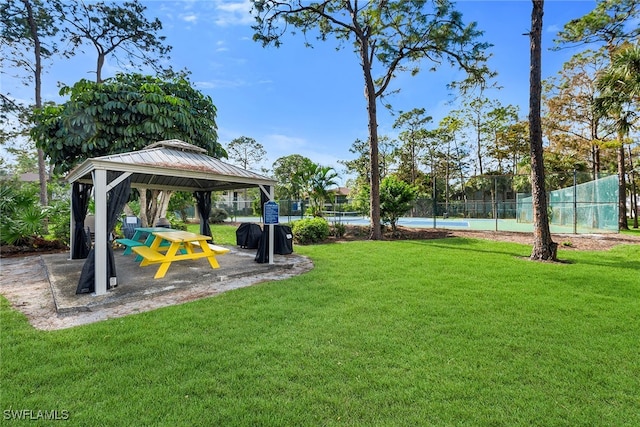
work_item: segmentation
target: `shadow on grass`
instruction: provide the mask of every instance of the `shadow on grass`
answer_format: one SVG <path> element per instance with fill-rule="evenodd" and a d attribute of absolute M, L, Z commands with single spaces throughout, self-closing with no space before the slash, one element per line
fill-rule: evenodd
<path fill-rule="evenodd" d="M 640 259 L 632 259 L 621 254 L 620 255 L 612 253 L 611 251 L 607 251 L 605 256 L 601 256 L 594 252 L 590 252 L 594 256 L 588 257 L 584 257 L 577 261 L 573 261 L 573 263 L 585 264 L 590 265 L 608 268 L 620 268 L 640 271 Z M 640 281 L 640 277 L 639 279 L 636 274 L 636 280 Z M 622 247 L 617 250 L 624 250 Z"/>
<path fill-rule="evenodd" d="M 528 246 L 523 244 L 513 243 L 493 244 L 494 242 L 486 244 L 482 240 L 462 237 L 451 237 L 453 238 L 448 238 L 428 240 L 414 240 L 398 241 L 398 243 L 406 244 L 425 245 L 438 248 L 446 249 L 470 251 L 476 253 L 480 252 L 485 253 L 498 254 L 512 256 L 521 258 L 528 256 L 520 252 L 515 252 L 504 247 L 507 245 L 519 245 L 524 247 Z M 494 249 L 486 249 L 489 245 Z"/>
<path fill-rule="evenodd" d="M 531 245 L 517 243 L 501 242 L 492 242 L 488 244 L 483 244 L 483 240 L 470 238 L 458 237 L 420 241 L 414 240 L 400 241 L 397 243 L 424 245 L 445 249 L 460 250 L 468 251 L 476 253 L 486 253 L 506 255 L 525 260 L 530 260 Z M 619 268 L 636 270 L 640 270 L 640 259 L 630 259 L 622 255 L 616 255 L 607 250 L 605 257 L 594 251 L 583 251 L 594 256 L 584 256 L 577 260 L 567 252 L 568 257 L 563 259 L 561 256 L 556 260 L 549 263 L 568 264 L 583 264 L 611 268 Z M 503 250 L 504 245 L 517 245 L 529 248 L 529 253 L 512 251 L 505 248 Z M 489 245 L 494 249 L 486 249 Z"/>

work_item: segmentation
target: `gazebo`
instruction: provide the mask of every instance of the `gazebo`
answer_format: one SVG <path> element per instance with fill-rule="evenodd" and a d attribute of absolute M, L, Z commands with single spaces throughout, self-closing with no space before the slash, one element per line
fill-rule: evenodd
<path fill-rule="evenodd" d="M 66 180 L 72 184 L 70 253 L 72 259 L 89 257 L 83 268 L 83 277 L 88 269 L 93 276 L 95 295 L 105 295 L 112 279 L 113 255 L 109 244 L 108 235 L 113 229 L 128 199 L 130 188 L 140 188 L 162 190 L 194 191 L 201 219 L 201 234 L 211 233 L 207 222 L 211 204 L 211 192 L 256 187 L 261 189 L 262 202 L 273 201 L 275 180 L 223 162 L 206 154 L 206 150 L 179 140 L 168 140 L 154 143 L 141 150 L 87 159 L 68 173 Z M 87 213 L 88 201 L 92 187 L 95 201 L 95 240 L 93 254 L 82 253 L 85 239 L 84 222 Z M 273 263 L 274 226 L 269 224 L 269 264 Z"/>

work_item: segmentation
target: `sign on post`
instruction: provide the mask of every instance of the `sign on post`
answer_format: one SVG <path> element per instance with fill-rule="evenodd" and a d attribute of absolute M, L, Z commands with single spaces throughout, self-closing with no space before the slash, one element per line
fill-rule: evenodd
<path fill-rule="evenodd" d="M 270 201 L 265 203 L 263 207 L 264 211 L 264 225 L 275 225 L 279 224 L 279 206 L 275 201 Z"/>

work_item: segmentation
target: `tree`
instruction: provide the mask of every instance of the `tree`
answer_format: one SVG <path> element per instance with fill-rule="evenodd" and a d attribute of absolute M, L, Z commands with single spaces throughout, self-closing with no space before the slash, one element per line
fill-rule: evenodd
<path fill-rule="evenodd" d="M 499 105 L 495 108 L 487 113 L 487 120 L 485 124 L 485 131 L 488 135 L 490 143 L 487 148 L 487 152 L 492 159 L 497 163 L 495 171 L 501 174 L 506 172 L 504 163 L 509 161 L 513 154 L 511 147 L 510 141 L 506 140 L 505 137 L 509 128 L 517 122 L 518 118 L 518 108 L 512 105 L 505 106 Z"/>
<path fill-rule="evenodd" d="M 468 132 L 472 134 L 468 136 L 468 140 L 475 142 L 475 150 L 474 171 L 476 175 L 482 175 L 486 172 L 487 168 L 486 164 L 488 155 L 487 151 L 492 141 L 492 135 L 491 130 L 488 125 L 490 121 L 490 112 L 502 107 L 498 100 L 492 100 L 484 96 L 483 89 L 475 96 L 467 97 L 461 110 L 453 112 L 457 115 L 460 115 L 465 124 L 468 128 Z"/>
<path fill-rule="evenodd" d="M 624 46 L 613 56 L 611 66 L 598 77 L 597 85 L 601 92 L 600 97 L 596 99 L 596 109 L 600 114 L 615 117 L 614 127 L 618 137 L 618 157 L 619 173 L 623 175 L 623 183 L 625 183 L 625 191 L 619 192 L 619 210 L 623 210 L 623 214 L 619 215 L 618 229 L 628 229 L 626 214 L 626 203 L 625 156 L 624 143 L 632 128 L 637 115 L 637 104 L 640 99 L 640 45 L 631 46 Z"/>
<path fill-rule="evenodd" d="M 2 23 L 2 31 L 3 49 L 10 50 L 2 55 L 2 62 L 8 62 L 18 68 L 26 69 L 30 74 L 29 83 L 33 78 L 34 86 L 35 108 L 42 108 L 42 75 L 43 69 L 42 60 L 51 57 L 56 51 L 55 45 L 51 42 L 51 38 L 55 36 L 59 30 L 56 22 L 47 6 L 58 6 L 58 1 L 51 1 L 48 5 L 39 0 L 8 0 L 0 6 L 0 19 Z M 38 147 L 37 152 L 40 187 L 40 202 L 43 207 L 48 205 L 46 168 L 43 151 Z M 24 116 L 25 109 L 3 95 L 2 100 L 2 108 L 4 112 L 12 111 Z M 32 59 L 27 56 L 33 54 Z"/>
<path fill-rule="evenodd" d="M 510 163 L 506 171 L 507 173 L 516 174 L 518 165 L 524 157 L 528 156 L 530 144 L 529 141 L 529 126 L 527 121 L 519 121 L 508 126 L 497 135 L 497 147 L 504 156 Z"/>
<path fill-rule="evenodd" d="M 399 179 L 392 175 L 383 178 L 381 185 L 381 214 L 384 222 L 390 224 L 393 232 L 397 232 L 397 223 L 398 219 L 410 210 L 418 192 L 417 188 Z"/>
<path fill-rule="evenodd" d="M 89 156 L 96 157 L 140 149 L 159 140 L 178 139 L 206 149 L 209 154 L 215 157 L 226 157 L 226 153 L 217 140 L 216 109 L 211 98 L 194 89 L 187 79 L 178 78 L 167 81 L 150 76 L 119 74 L 100 83 L 81 80 L 71 87 L 64 86 L 59 93 L 69 96 L 69 100 L 60 105 L 48 105 L 36 112 L 32 135 L 46 154 L 57 172 L 66 172 Z"/>
<path fill-rule="evenodd" d="M 276 187 L 276 197 L 281 200 L 301 200 L 304 196 L 304 192 L 306 189 L 306 183 L 308 176 L 308 171 L 315 167 L 315 164 L 308 158 L 298 154 L 295 154 L 287 156 L 281 157 L 274 162 L 272 167 L 274 176 L 278 183 Z"/>
<path fill-rule="evenodd" d="M 604 147 L 603 142 L 607 137 L 603 119 L 595 112 L 594 101 L 598 94 L 596 83 L 597 75 L 605 68 L 607 59 L 603 52 L 588 50 L 579 54 L 574 55 L 563 67 L 556 78 L 549 79 L 545 86 L 545 106 L 544 129 L 551 148 L 557 151 L 562 150 L 590 163 L 592 178 L 597 180 L 599 173 L 603 170 L 604 156 L 602 152 Z"/>
<path fill-rule="evenodd" d="M 447 61 L 453 66 L 458 66 L 469 74 L 468 82 L 482 81 L 488 72 L 485 63 L 484 51 L 489 45 L 475 41 L 482 33 L 476 29 L 476 24 L 464 25 L 461 14 L 447 0 L 434 2 L 405 0 L 361 3 L 348 1 L 328 0 L 313 2 L 300 0 L 289 2 L 270 0 L 252 0 L 257 21 L 254 39 L 266 45 L 279 46 L 288 25 L 302 30 L 304 35 L 315 32 L 319 40 L 325 41 L 329 35 L 335 36 L 339 43 L 352 43 L 358 56 L 363 73 L 365 98 L 367 103 L 370 165 L 370 201 L 371 239 L 382 239 L 380 224 L 380 193 L 377 101 L 387 93 L 391 82 L 396 75 L 412 66 L 411 72 L 415 75 L 419 70 L 418 63 L 423 60 L 430 60 L 435 68 L 443 61 Z M 380 77 L 374 78 L 374 70 L 381 73 Z"/>
<path fill-rule="evenodd" d="M 465 203 L 464 205 L 466 210 L 466 204 L 467 196 L 464 190 L 465 186 L 465 170 L 467 166 L 465 162 L 465 158 L 468 154 L 464 141 L 461 141 L 459 137 L 463 127 L 463 121 L 455 111 L 452 114 L 444 117 L 440 122 L 437 131 L 446 147 L 447 152 L 446 185 L 445 198 L 446 208 L 446 212 L 449 212 L 450 188 L 450 182 L 451 178 L 454 174 L 453 169 L 458 173 L 460 193 Z M 451 142 L 454 146 L 452 151 L 451 147 Z"/>
<path fill-rule="evenodd" d="M 48 105 L 34 114 L 34 125 L 31 135 L 48 157 L 56 172 L 66 172 L 80 162 L 87 158 L 138 150 L 154 142 L 169 139 L 178 139 L 206 149 L 209 154 L 215 157 L 226 157 L 226 153 L 217 141 L 216 110 L 211 98 L 194 89 L 186 78 L 175 78 L 167 81 L 149 76 L 119 74 L 101 83 L 81 80 L 72 87 L 62 87 L 61 95 L 69 95 L 70 99 L 62 105 Z M 149 198 L 145 189 L 140 189 L 141 219 L 144 225 L 153 224 L 159 217 L 163 216 L 170 199 L 170 194 L 162 194 L 157 190 L 152 191 Z"/>
<path fill-rule="evenodd" d="M 328 201 L 330 188 L 338 185 L 337 177 L 339 177 L 336 171 L 332 167 L 328 166 L 315 165 L 310 176 L 309 187 L 309 196 L 312 213 L 315 216 L 322 216 L 324 209 L 324 203 Z"/>
<path fill-rule="evenodd" d="M 599 0 L 594 10 L 582 17 L 569 21 L 558 35 L 557 44 L 602 44 L 607 49 L 611 63 L 618 47 L 627 41 L 637 38 L 640 34 L 640 28 L 637 24 L 637 20 L 640 16 L 640 5 L 637 0 Z M 620 140 L 617 148 L 618 170 L 618 184 L 621 200 L 626 199 L 625 159 L 624 142 Z M 618 222 L 620 227 L 624 229 L 628 228 L 626 221 L 626 203 L 620 203 Z M 625 120 L 621 117 L 612 117 L 621 126 Z M 620 112 L 620 110 L 611 109 L 614 114 Z"/>
<path fill-rule="evenodd" d="M 162 28 L 162 23 L 156 18 L 150 22 L 144 15 L 145 7 L 137 0 L 108 4 L 101 2 L 87 4 L 84 0 L 68 2 L 56 3 L 54 6 L 64 26 L 62 30 L 62 41 L 68 43 L 68 47 L 65 52 L 65 56 L 72 56 L 86 44 L 93 46 L 97 52 L 96 73 L 96 83 L 103 80 L 102 71 L 106 58 L 111 55 L 119 64 L 125 68 L 141 64 L 149 66 L 156 72 L 161 73 L 166 72 L 158 58 L 169 59 L 167 55 L 172 48 L 163 44 L 166 37 L 157 35 Z M 118 55 L 118 51 L 124 52 L 124 62 Z"/>
<path fill-rule="evenodd" d="M 534 238 L 532 253 L 530 259 L 535 260 L 557 260 L 557 243 L 553 242 L 550 231 L 545 186 L 545 178 L 543 156 L 541 113 L 541 98 L 542 94 L 541 77 L 541 50 L 542 24 L 544 0 L 532 0 L 533 5 L 531 17 L 530 46 L 530 86 L 529 109 L 529 121 L 532 191 Z"/>
<path fill-rule="evenodd" d="M 241 137 L 233 139 L 228 145 L 226 150 L 228 155 L 228 158 L 246 170 L 251 169 L 251 167 L 261 162 L 267 154 L 263 146 L 254 139 L 249 137 L 241 136 Z"/>
<path fill-rule="evenodd" d="M 425 108 L 416 108 L 407 112 L 400 112 L 399 116 L 393 124 L 393 129 L 405 129 L 400 132 L 398 137 L 403 144 L 399 149 L 400 161 L 401 163 L 400 168 L 406 169 L 408 173 L 409 184 L 415 185 L 418 177 L 418 164 L 426 145 L 427 131 L 424 126 L 432 121 L 432 116 L 425 116 Z"/>

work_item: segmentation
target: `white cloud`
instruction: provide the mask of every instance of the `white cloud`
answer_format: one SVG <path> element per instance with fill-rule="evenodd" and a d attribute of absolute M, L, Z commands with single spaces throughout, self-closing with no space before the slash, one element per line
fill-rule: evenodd
<path fill-rule="evenodd" d="M 216 43 L 216 52 L 222 52 L 229 51 L 229 49 L 224 41 L 219 41 L 217 42 Z"/>
<path fill-rule="evenodd" d="M 279 152 L 289 152 L 294 153 L 298 150 L 307 146 L 306 141 L 302 138 L 297 137 L 293 137 L 281 134 L 271 134 L 265 136 L 265 145 L 272 147 Z"/>
<path fill-rule="evenodd" d="M 222 26 L 235 25 L 246 25 L 254 23 L 254 18 L 251 14 L 252 3 L 248 0 L 236 1 L 228 1 L 222 0 L 217 3 L 216 8 L 217 16 L 214 21 L 216 25 Z"/>
<path fill-rule="evenodd" d="M 181 16 L 181 20 L 182 20 L 189 23 L 195 23 L 198 21 L 198 17 L 196 14 L 190 13 L 192 14 L 183 15 Z"/>
<path fill-rule="evenodd" d="M 248 84 L 247 82 L 241 79 L 213 79 L 211 80 L 194 82 L 194 86 L 199 89 L 210 89 L 229 88 L 233 88 L 247 86 Z"/>

